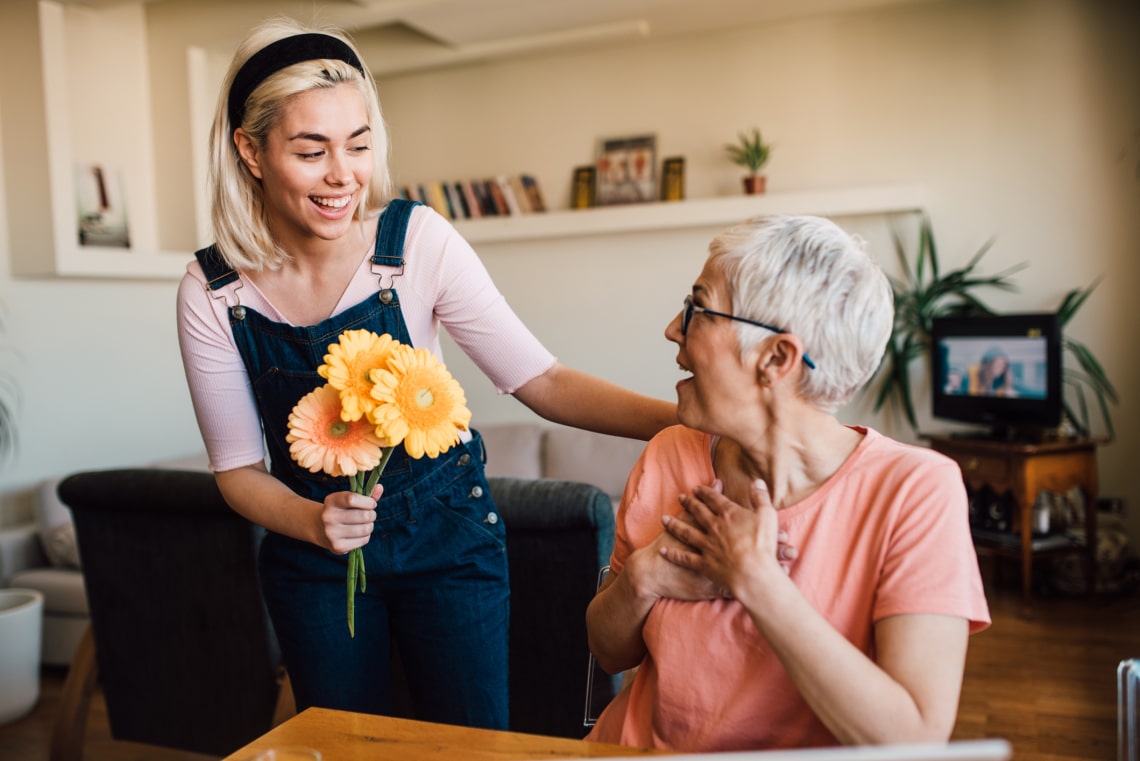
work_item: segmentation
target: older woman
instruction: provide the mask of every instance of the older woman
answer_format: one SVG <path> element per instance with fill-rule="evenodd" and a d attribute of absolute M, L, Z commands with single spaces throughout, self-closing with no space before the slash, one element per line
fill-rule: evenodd
<path fill-rule="evenodd" d="M 679 425 L 653 438 L 629 479 L 619 515 L 610 575 L 587 611 L 591 648 L 602 666 L 613 673 L 639 665 L 636 675 L 601 716 L 589 739 L 639 746 L 697 751 L 948 740 L 954 725 L 969 634 L 990 621 L 968 528 L 966 495 L 958 466 L 931 450 L 900 444 L 868 428 L 842 425 L 834 414 L 874 373 L 892 326 L 892 299 L 887 279 L 854 239 L 827 220 L 809 217 L 756 218 L 722 233 L 710 244 L 710 257 L 665 336 L 678 346 L 677 362 L 689 376 L 677 383 Z"/>

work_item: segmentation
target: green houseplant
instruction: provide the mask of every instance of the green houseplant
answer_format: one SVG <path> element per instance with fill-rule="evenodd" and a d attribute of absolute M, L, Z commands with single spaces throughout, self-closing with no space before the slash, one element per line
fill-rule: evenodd
<path fill-rule="evenodd" d="M 1066 357 L 1074 360 L 1076 367 L 1063 367 L 1063 382 L 1073 392 L 1071 396 L 1076 400 L 1076 408 L 1066 398 L 1063 402 L 1064 413 L 1070 424 L 1079 435 L 1088 436 L 1091 430 L 1086 389 L 1091 393 L 1096 402 L 1109 437 L 1114 438 L 1115 432 L 1108 403 L 1115 405 L 1118 401 L 1117 393 L 1098 360 L 1084 344 L 1063 333 L 1062 338 L 1062 349 Z M 1085 288 L 1073 289 L 1065 295 L 1058 310 L 1058 318 L 1063 329 L 1099 284 L 1099 279 Z"/>
<path fill-rule="evenodd" d="M 961 268 L 945 272 L 941 270 L 930 219 L 923 213 L 919 225 L 919 237 L 912 264 L 897 231 L 892 231 L 895 252 L 902 272 L 901 278 L 891 278 L 895 304 L 894 326 L 875 380 L 874 411 L 890 406 L 901 413 L 913 429 L 917 427 L 910 371 L 913 360 L 929 357 L 931 325 L 934 317 L 994 313 L 977 294 L 979 289 L 1014 290 L 1012 275 L 1026 266 L 1021 263 L 994 275 L 978 274 L 978 264 L 993 243 L 992 238 Z M 1110 436 L 1113 430 L 1108 404 L 1116 402 L 1116 393 L 1098 361 L 1083 344 L 1062 333 L 1063 356 L 1076 364 L 1063 367 L 1063 380 L 1076 402 L 1076 407 L 1066 398 L 1063 402 L 1063 411 L 1069 423 L 1079 435 L 1088 435 L 1090 428 L 1086 390 L 1094 396 Z M 1058 310 L 1058 319 L 1063 328 L 1096 288 L 1095 283 L 1086 288 L 1069 291 Z"/>
<path fill-rule="evenodd" d="M 726 144 L 725 149 L 732 162 L 747 169 L 749 173 L 744 179 L 745 192 L 749 194 L 759 194 L 764 192 L 766 183 L 764 176 L 760 175 L 760 171 L 767 162 L 770 156 L 771 146 L 763 141 L 759 128 L 753 128 L 750 133 L 742 132 L 738 133 L 738 142 Z"/>

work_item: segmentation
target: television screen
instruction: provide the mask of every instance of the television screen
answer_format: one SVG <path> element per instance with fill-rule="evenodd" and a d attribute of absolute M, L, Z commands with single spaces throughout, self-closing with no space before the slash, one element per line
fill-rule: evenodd
<path fill-rule="evenodd" d="M 934 417 L 990 426 L 997 433 L 1003 435 L 1022 430 L 1038 430 L 1056 427 L 1061 420 L 1060 326 L 1054 313 L 934 318 L 931 331 L 934 387 L 933 411 Z"/>

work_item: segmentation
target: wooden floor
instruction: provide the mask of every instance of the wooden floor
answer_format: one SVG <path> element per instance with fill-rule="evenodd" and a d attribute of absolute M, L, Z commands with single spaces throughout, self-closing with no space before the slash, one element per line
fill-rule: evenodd
<path fill-rule="evenodd" d="M 1117 747 L 1116 668 L 1121 659 L 1140 656 L 1140 596 L 1084 599 L 1054 597 L 1037 599 L 1031 618 L 1023 618 L 1020 594 L 1014 586 L 987 589 L 995 625 L 971 639 L 955 739 L 1003 737 L 1011 741 L 1017 761 L 1115 760 Z M 62 670 L 50 669 L 44 671 L 40 701 L 30 717 L 0 728 L 0 758 L 4 761 L 48 761 L 51 728 L 64 677 Z M 97 700 L 88 723 L 85 761 L 208 761 L 211 757 L 111 741 L 104 705 Z"/>

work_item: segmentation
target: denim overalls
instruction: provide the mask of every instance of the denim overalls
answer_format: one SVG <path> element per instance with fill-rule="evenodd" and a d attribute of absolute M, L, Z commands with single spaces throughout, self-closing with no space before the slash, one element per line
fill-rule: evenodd
<path fill-rule="evenodd" d="M 508 728 L 507 671 L 509 594 L 505 532 L 484 477 L 482 439 L 475 431 L 472 441 L 454 447 L 437 458 L 411 459 L 401 446 L 392 455 L 380 480 L 384 487 L 371 540 L 364 548 L 368 588 L 355 599 L 355 639 L 349 636 L 346 621 L 346 555 L 337 555 L 312 544 L 269 532 L 260 547 L 261 585 L 300 709 L 316 706 L 380 714 L 391 713 L 390 643 L 394 640 L 401 656 L 417 719 L 499 729 Z M 346 329 L 366 329 L 411 344 L 395 289 L 386 288 L 361 303 L 312 327 L 296 327 L 274 322 L 229 298 L 230 326 L 250 378 L 262 422 L 273 475 L 301 495 L 319 502 L 331 492 L 349 489 L 347 479 L 310 473 L 293 462 L 285 440 L 289 413 L 302 396 L 325 382 L 316 372 L 329 348 Z M 394 199 L 381 215 L 372 265 L 402 267 L 405 232 L 414 203 Z M 215 297 L 240 278 L 211 247 L 196 253 Z"/>

